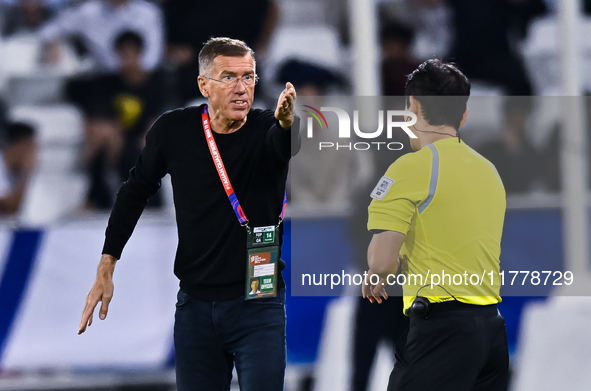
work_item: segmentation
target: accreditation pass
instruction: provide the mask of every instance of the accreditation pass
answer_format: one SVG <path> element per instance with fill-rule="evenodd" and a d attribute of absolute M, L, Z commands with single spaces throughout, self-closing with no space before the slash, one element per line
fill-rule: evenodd
<path fill-rule="evenodd" d="M 247 271 L 245 291 L 245 297 L 247 300 L 267 297 L 274 297 L 277 293 L 277 262 L 279 250 L 278 241 L 278 228 L 275 226 L 267 226 L 265 227 L 254 227 L 252 232 L 248 233 L 247 242 Z"/>

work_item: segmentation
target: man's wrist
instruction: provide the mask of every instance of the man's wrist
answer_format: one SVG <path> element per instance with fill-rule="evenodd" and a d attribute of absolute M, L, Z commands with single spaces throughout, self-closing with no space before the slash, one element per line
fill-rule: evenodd
<path fill-rule="evenodd" d="M 377 271 L 370 268 L 368 271 L 368 274 L 372 274 L 376 275 L 382 279 L 386 279 L 389 273 L 385 272 L 377 272 Z"/>
<path fill-rule="evenodd" d="M 109 262 L 115 264 L 118 259 L 114 256 L 109 254 L 102 254 L 101 259 L 101 261 Z"/>
<path fill-rule="evenodd" d="M 290 129 L 293 122 L 293 120 L 288 120 L 290 121 L 284 120 L 278 120 L 280 127 L 284 129 L 284 130 L 288 130 Z"/>
<path fill-rule="evenodd" d="M 97 274 L 102 275 L 107 274 L 112 277 L 117 260 L 117 258 L 109 254 L 102 254 L 101 259 L 99 263 Z"/>

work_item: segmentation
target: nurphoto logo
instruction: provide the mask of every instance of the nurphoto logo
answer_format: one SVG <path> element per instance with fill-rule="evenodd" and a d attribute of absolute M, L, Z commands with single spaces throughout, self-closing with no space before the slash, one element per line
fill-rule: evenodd
<path fill-rule="evenodd" d="M 377 130 L 369 132 L 361 131 L 359 124 L 359 110 L 353 110 L 353 131 L 356 136 L 363 139 L 374 139 L 382 135 L 384 128 L 384 122 L 386 122 L 386 137 L 391 140 L 394 128 L 400 128 L 411 138 L 418 138 L 409 128 L 415 124 L 417 120 L 416 116 L 413 112 L 405 110 L 387 110 L 384 116 L 384 110 L 378 110 L 378 121 Z M 351 120 L 349 114 L 343 109 L 336 107 L 321 107 L 319 110 L 311 106 L 304 105 L 308 110 L 302 110 L 310 115 L 307 119 L 307 138 L 314 138 L 314 118 L 324 132 L 329 130 L 328 122 L 322 112 L 331 112 L 336 114 L 338 119 L 338 139 L 351 139 Z M 319 150 L 327 149 L 362 150 L 368 150 L 372 148 L 380 149 L 380 145 L 392 150 L 402 150 L 403 144 L 399 142 L 368 142 L 344 143 L 325 141 L 319 143 Z M 394 120 L 394 117 L 403 117 L 406 121 L 400 121 Z"/>

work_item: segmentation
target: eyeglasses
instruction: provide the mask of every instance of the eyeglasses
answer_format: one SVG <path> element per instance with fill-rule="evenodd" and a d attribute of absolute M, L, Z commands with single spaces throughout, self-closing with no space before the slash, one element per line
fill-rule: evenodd
<path fill-rule="evenodd" d="M 250 74 L 249 75 L 245 75 L 241 77 L 233 76 L 228 75 L 223 77 L 219 80 L 206 76 L 203 76 L 207 79 L 222 83 L 223 87 L 231 88 L 236 86 L 239 80 L 241 80 L 244 86 L 249 87 L 257 84 L 260 78 L 256 75 Z"/>

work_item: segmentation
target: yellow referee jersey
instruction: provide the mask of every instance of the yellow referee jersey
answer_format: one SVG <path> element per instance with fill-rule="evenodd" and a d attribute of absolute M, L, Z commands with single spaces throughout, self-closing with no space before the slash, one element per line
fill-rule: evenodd
<path fill-rule="evenodd" d="M 490 162 L 464 143 L 454 137 L 440 140 L 426 146 L 417 152 L 404 155 L 391 165 L 372 193 L 372 201 L 369 207 L 368 229 L 396 231 L 405 234 L 406 238 L 400 252 L 401 271 L 404 275 L 397 278 L 398 283 L 403 284 L 404 300 L 404 311 L 406 315 L 416 296 L 426 297 L 432 302 L 453 300 L 452 295 L 461 302 L 482 305 L 493 304 L 501 301 L 499 294 L 500 247 L 506 204 L 504 187 L 496 170 Z"/>

